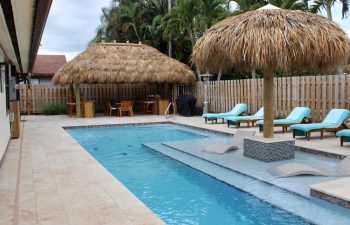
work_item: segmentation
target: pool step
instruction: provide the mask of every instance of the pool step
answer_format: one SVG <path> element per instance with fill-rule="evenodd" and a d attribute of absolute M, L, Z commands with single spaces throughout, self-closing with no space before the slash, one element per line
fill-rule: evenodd
<path fill-rule="evenodd" d="M 332 224 L 335 220 L 340 224 L 348 224 L 350 220 L 350 210 L 324 202 L 321 202 L 313 198 L 309 199 L 292 193 L 288 191 L 272 185 L 238 173 L 231 170 L 204 160 L 200 158 L 167 146 L 161 143 L 146 143 L 142 146 L 152 149 L 170 157 L 217 179 L 253 195 L 260 199 L 303 218 L 315 224 Z M 317 215 L 323 214 L 322 218 Z"/>

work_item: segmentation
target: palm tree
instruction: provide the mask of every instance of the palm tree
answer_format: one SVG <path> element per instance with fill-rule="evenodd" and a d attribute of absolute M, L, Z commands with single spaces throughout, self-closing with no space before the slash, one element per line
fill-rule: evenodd
<path fill-rule="evenodd" d="M 313 5 L 311 7 L 311 12 L 315 12 L 314 13 L 321 11 L 323 9 L 325 9 L 327 14 L 327 18 L 332 21 L 333 19 L 331 10 L 334 5 L 337 1 L 335 0 L 315 0 Z M 339 1 L 342 5 L 342 19 L 343 19 L 348 15 L 349 11 L 349 0 L 341 0 Z"/>
<path fill-rule="evenodd" d="M 161 18 L 160 25 L 163 31 L 163 38 L 167 39 L 170 33 L 172 33 L 175 39 L 179 37 L 188 37 L 190 41 L 192 49 L 198 37 L 202 36 L 206 29 L 207 29 L 214 23 L 220 19 L 226 18 L 229 14 L 226 8 L 226 0 L 177 0 L 175 5 L 170 12 Z M 199 80 L 200 71 L 196 69 L 196 72 Z"/>

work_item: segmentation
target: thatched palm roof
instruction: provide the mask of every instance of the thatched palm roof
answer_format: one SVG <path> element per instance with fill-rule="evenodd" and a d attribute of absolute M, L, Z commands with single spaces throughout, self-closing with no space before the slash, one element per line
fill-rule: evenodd
<path fill-rule="evenodd" d="M 194 48 L 192 56 L 192 62 L 198 65 L 202 71 L 217 72 L 222 68 L 224 72 L 234 67 L 246 71 L 250 71 L 254 69 L 292 70 L 301 68 L 313 71 L 327 71 L 332 70 L 336 67 L 345 64 L 350 54 L 350 45 L 346 33 L 335 24 L 324 17 L 318 15 L 300 11 L 287 10 L 275 8 L 264 8 L 228 18 L 211 27 L 197 42 Z"/>
<path fill-rule="evenodd" d="M 275 70 L 285 71 L 305 69 L 312 71 L 329 71 L 335 69 L 337 66 L 344 65 L 350 54 L 350 44 L 346 34 L 334 23 L 321 16 L 301 11 L 284 10 L 268 5 L 268 6 L 236 16 L 231 17 L 224 20 L 211 27 L 196 43 L 192 55 L 192 62 L 198 65 L 201 70 L 213 73 L 221 71 L 227 71 L 233 67 L 241 70 L 250 71 L 254 69 L 261 69 L 264 74 L 264 137 L 269 138 L 273 137 L 273 127 L 274 109 L 273 111 L 274 89 L 273 79 Z"/>
<path fill-rule="evenodd" d="M 161 53 L 156 49 L 146 45 L 140 44 L 118 43 L 97 43 L 88 48 L 58 70 L 52 80 L 53 83 L 62 85 L 74 83 L 115 83 L 150 82 L 154 82 L 163 83 L 161 82 L 188 84 L 195 81 L 196 78 L 192 70 L 186 65 Z"/>

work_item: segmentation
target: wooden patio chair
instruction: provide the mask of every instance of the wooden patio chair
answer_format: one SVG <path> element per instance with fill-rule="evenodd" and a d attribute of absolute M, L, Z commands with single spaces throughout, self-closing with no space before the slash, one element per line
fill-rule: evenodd
<path fill-rule="evenodd" d="M 147 115 L 148 113 L 153 114 L 155 110 L 155 106 L 156 102 L 155 97 L 154 95 L 148 95 L 146 98 L 146 107 L 145 111 Z"/>
<path fill-rule="evenodd" d="M 133 116 L 133 108 L 132 101 L 121 101 L 120 105 L 118 109 L 118 115 L 121 116 L 122 116 L 123 112 L 127 112 L 128 114 L 128 116 Z"/>
<path fill-rule="evenodd" d="M 105 101 L 106 109 L 107 116 L 108 114 L 110 117 L 115 110 L 116 116 L 118 112 L 118 108 L 115 104 L 115 102 L 113 105 L 113 101 Z"/>

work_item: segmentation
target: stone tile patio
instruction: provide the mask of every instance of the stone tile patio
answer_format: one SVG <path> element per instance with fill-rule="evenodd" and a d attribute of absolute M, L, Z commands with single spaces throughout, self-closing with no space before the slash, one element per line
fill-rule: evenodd
<path fill-rule="evenodd" d="M 22 134 L 21 139 L 11 140 L 0 171 L 0 224 L 85 224 L 165 224 L 159 218 L 131 193 L 115 178 L 107 171 L 61 128 L 65 126 L 80 126 L 110 124 L 158 122 L 169 121 L 223 132 L 234 133 L 236 129 L 220 124 L 204 124 L 204 119 L 197 117 L 178 117 L 174 120 L 167 120 L 162 116 L 155 116 L 151 115 L 137 116 L 131 117 L 100 117 L 85 119 L 70 118 L 66 116 L 22 116 Z M 310 142 L 302 139 L 295 140 L 297 146 L 314 149 L 324 152 L 334 153 L 345 156 L 350 154 L 350 147 L 340 147 L 339 140 L 331 135 L 320 141 L 316 136 Z M 291 136 L 291 133 L 282 134 L 278 133 L 276 137 Z M 350 188 L 350 181 L 344 186 Z"/>

